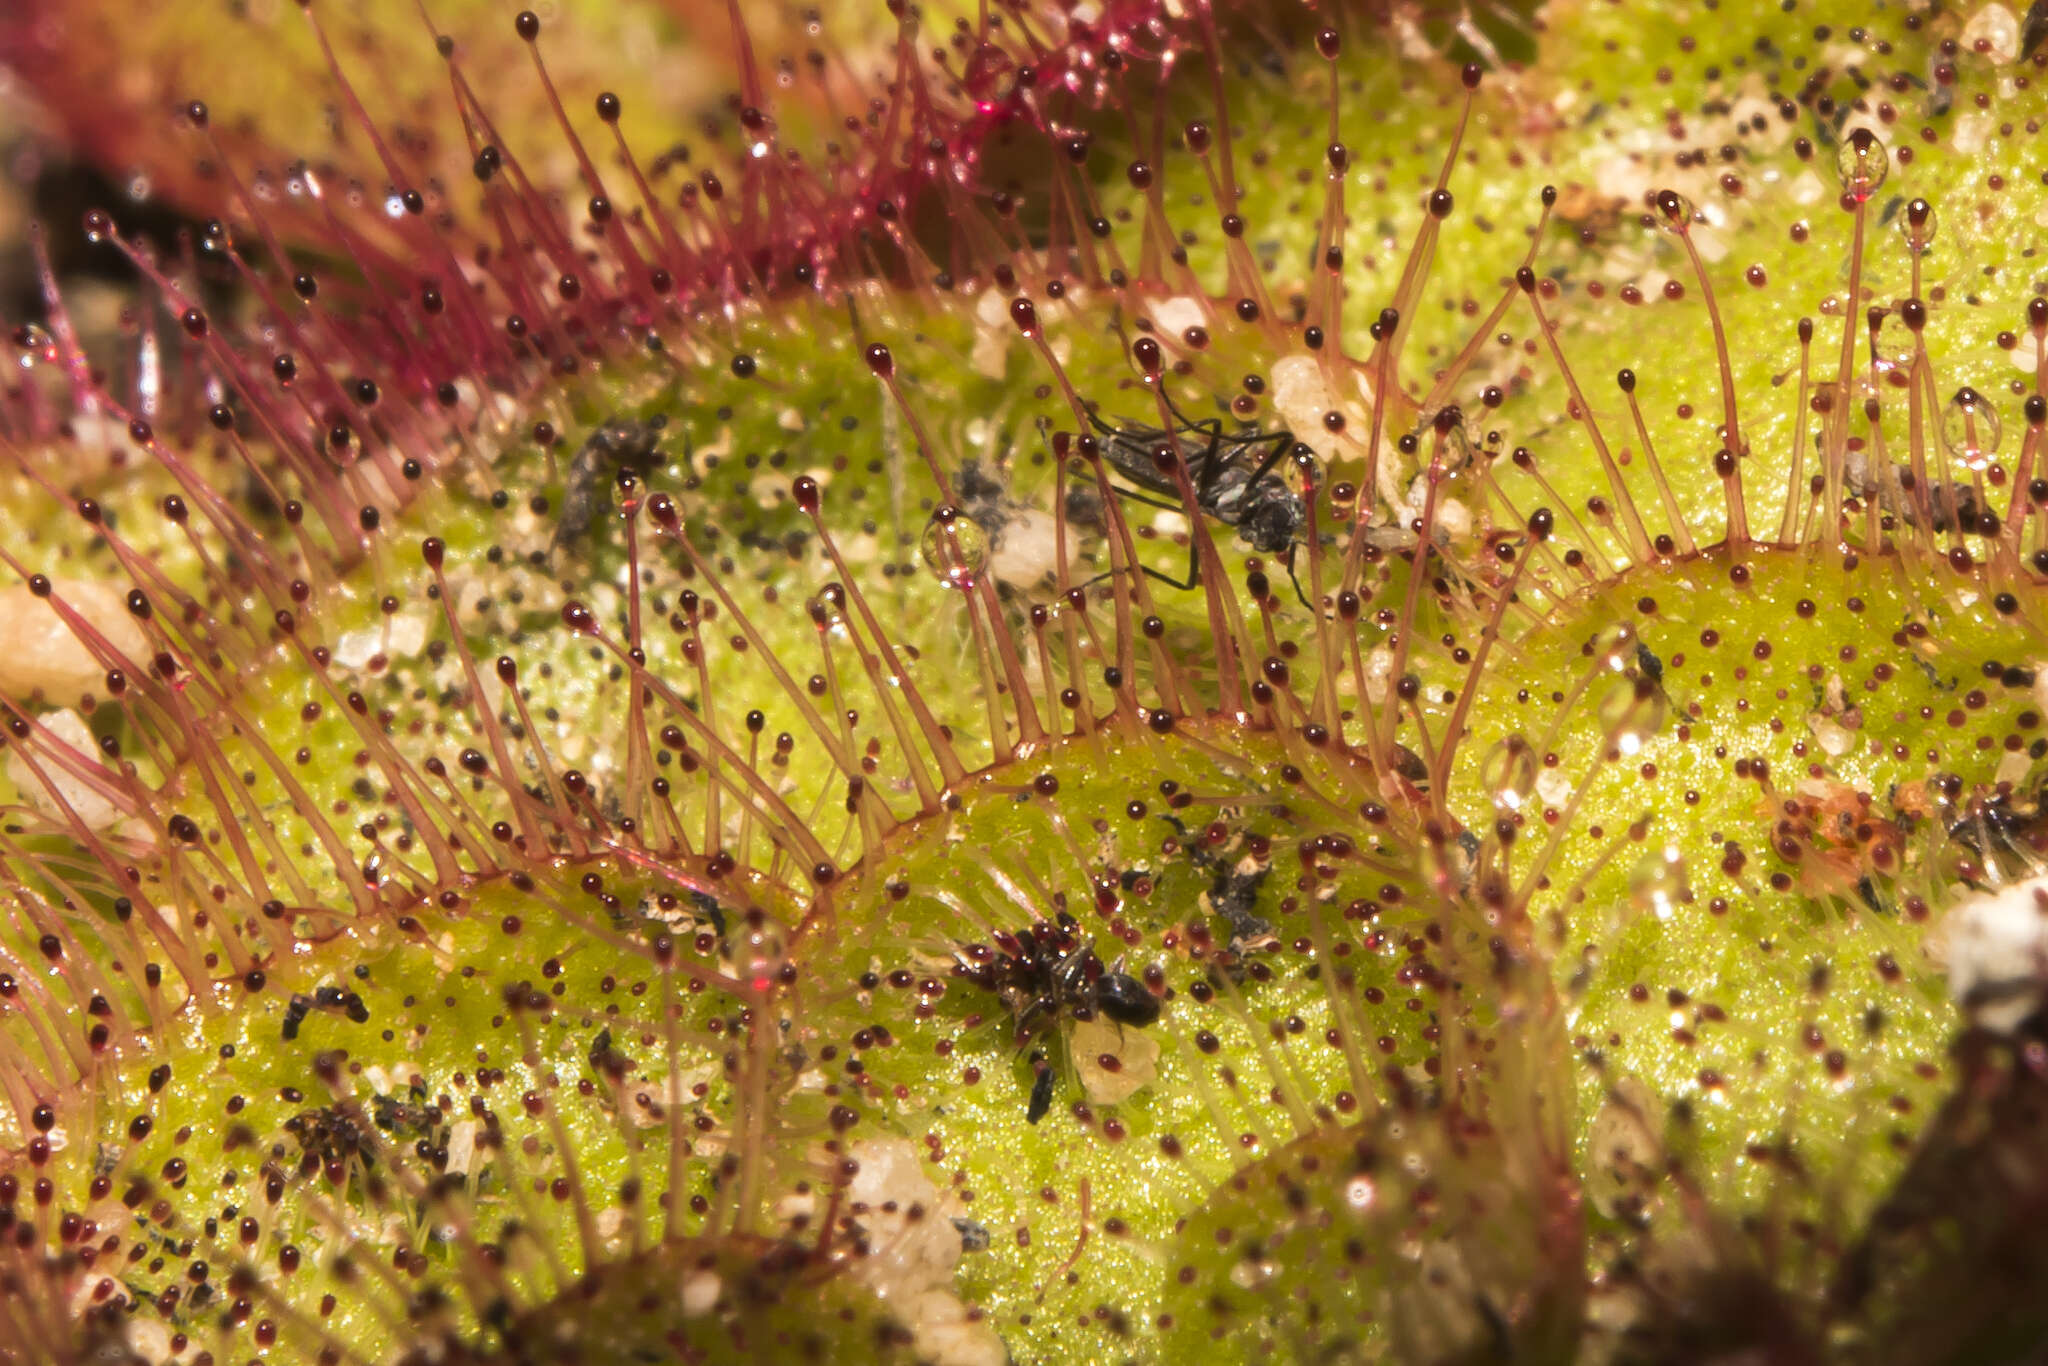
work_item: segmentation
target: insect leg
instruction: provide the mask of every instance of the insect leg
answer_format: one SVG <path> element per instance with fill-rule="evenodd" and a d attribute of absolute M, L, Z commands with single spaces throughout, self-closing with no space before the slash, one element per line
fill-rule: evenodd
<path fill-rule="evenodd" d="M 1202 465 L 1195 482 L 1195 501 L 1198 508 L 1205 512 L 1213 512 L 1212 498 L 1214 484 L 1222 465 L 1221 448 L 1223 438 L 1219 423 L 1215 429 L 1208 431 L 1208 444 L 1203 455 Z"/>
<path fill-rule="evenodd" d="M 1304 608 L 1312 612 L 1315 610 L 1306 597 L 1296 571 L 1295 560 L 1295 544 L 1289 544 L 1283 561 L 1298 600 Z"/>
<path fill-rule="evenodd" d="M 1167 395 L 1166 400 L 1170 412 L 1184 426 L 1193 430 L 1212 431 L 1235 443 L 1251 445 L 1284 437 L 1291 442 L 1294 434 L 1284 429 L 1277 429 L 1273 431 L 1249 430 L 1232 433 L 1222 433 L 1222 419 L 1218 417 L 1196 420 L 1188 418 Z"/>
<path fill-rule="evenodd" d="M 1189 591 L 1199 583 L 1199 566 L 1191 550 L 1189 575 L 1186 580 L 1176 580 L 1166 573 L 1141 564 L 1137 567 L 1144 575 L 1179 591 Z M 1114 577 L 1116 571 L 1112 570 L 1100 574 L 1078 586 L 1084 591 L 1094 585 Z"/>
<path fill-rule="evenodd" d="M 1246 486 L 1247 497 L 1251 494 L 1262 480 L 1271 472 L 1282 456 L 1290 451 L 1295 443 L 1292 433 L 1284 432 L 1269 435 L 1268 439 L 1273 440 L 1274 448 L 1256 468 Z M 1249 441 L 1245 444 L 1258 444 Z"/>
<path fill-rule="evenodd" d="M 1164 439 L 1167 433 L 1162 429 L 1142 424 L 1118 425 L 1103 418 L 1097 408 L 1090 406 L 1086 411 L 1090 423 L 1098 433 L 1113 440 L 1122 440 L 1128 444 L 1155 443 Z"/>
<path fill-rule="evenodd" d="M 1189 418 L 1173 401 L 1170 395 L 1161 388 L 1161 396 L 1169 412 L 1183 428 L 1213 436 L 1222 436 L 1222 422 L 1218 416 L 1199 420 Z"/>
<path fill-rule="evenodd" d="M 1181 581 L 1141 563 L 1136 565 L 1143 574 L 1180 591 L 1187 591 L 1199 583 L 1199 564 L 1197 552 L 1191 542 L 1190 549 L 1190 565 L 1187 580 Z M 1181 502 L 1156 498 L 1111 483 L 1111 491 L 1120 497 L 1142 505 L 1185 515 L 1186 509 Z M 1099 574 L 1078 586 L 1084 590 L 1113 577 L 1116 571 L 1112 569 Z"/>

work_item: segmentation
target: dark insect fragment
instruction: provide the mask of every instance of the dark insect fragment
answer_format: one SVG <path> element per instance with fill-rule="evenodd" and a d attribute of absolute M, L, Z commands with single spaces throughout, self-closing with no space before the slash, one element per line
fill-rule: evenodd
<path fill-rule="evenodd" d="M 1873 467 L 1868 457 L 1856 451 L 1845 462 L 1845 473 L 1850 491 L 1860 498 L 1874 499 L 1880 511 L 1896 517 L 1910 527 L 1919 527 L 1924 523 L 1932 532 L 1945 533 L 1958 529 L 1966 533 L 1978 532 L 1984 526 L 1985 512 L 1974 485 L 1957 481 L 1928 480 L 1923 488 L 1909 465 L 1899 461 Z"/>
<path fill-rule="evenodd" d="M 722 906 L 716 897 L 700 890 L 692 890 L 689 894 L 693 908 L 710 922 L 716 934 L 722 938 L 727 934 L 727 923 Z"/>
<path fill-rule="evenodd" d="M 2048 811 L 2038 794 L 2000 794 L 1972 802 L 1969 812 L 1945 826 L 1948 839 L 1984 859 L 2028 868 L 2039 864 L 2048 852 Z"/>
<path fill-rule="evenodd" d="M 1158 1019 L 1161 1009 L 1159 998 L 1133 977 L 1120 971 L 1112 971 L 1100 978 L 1095 987 L 1095 1006 L 1104 1015 L 1116 1023 L 1137 1027 L 1146 1027 Z"/>
<path fill-rule="evenodd" d="M 375 1143 L 362 1128 L 357 1114 L 341 1105 L 304 1110 L 286 1120 L 283 1127 L 298 1143 L 302 1156 L 302 1165 L 309 1173 L 323 1165 L 338 1168 L 352 1158 L 360 1158 L 367 1164 L 374 1159 Z"/>
<path fill-rule="evenodd" d="M 550 546 L 550 557 L 562 548 L 582 542 L 598 517 L 605 484 L 622 472 L 642 477 L 659 463 L 658 446 L 667 418 L 659 414 L 644 421 L 615 415 L 598 423 L 568 466 L 560 514 Z"/>
<path fill-rule="evenodd" d="M 282 1023 L 282 1036 L 285 1041 L 295 1041 L 305 1020 L 315 1009 L 327 1013 L 340 1013 L 354 1023 L 366 1023 L 369 1018 L 367 1007 L 358 993 L 341 987 L 322 986 L 310 994 L 296 993 L 290 999 Z"/>
<path fill-rule="evenodd" d="M 985 470 L 979 461 L 970 458 L 963 461 L 954 480 L 954 490 L 960 507 L 987 535 L 992 545 L 999 544 L 1003 533 L 1018 510 L 1027 506 L 1010 497 L 1007 486 L 999 474 Z"/>
<path fill-rule="evenodd" d="M 594 1037 L 588 1052 L 588 1061 L 592 1069 L 616 1081 L 623 1080 L 632 1068 L 632 1059 L 614 1046 L 612 1035 L 609 1029 L 603 1029 Z"/>
<path fill-rule="evenodd" d="M 1271 922 L 1257 913 L 1261 890 L 1271 871 L 1270 866 L 1243 864 L 1211 851 L 1206 841 L 1192 833 L 1184 822 L 1169 813 L 1162 817 L 1178 831 L 1187 860 L 1196 868 L 1209 870 L 1211 877 L 1205 909 L 1223 919 L 1231 930 L 1227 948 L 1238 957 L 1275 946 Z"/>
<path fill-rule="evenodd" d="M 405 1098 L 378 1094 L 371 1099 L 371 1120 L 380 1131 L 400 1137 L 421 1138 L 432 1134 L 440 1122 L 441 1113 L 438 1107 L 421 1103 L 423 1097 L 416 1096 Z"/>
<path fill-rule="evenodd" d="M 366 1005 L 356 992 L 341 987 L 326 986 L 317 988 L 313 994 L 314 1007 L 324 1010 L 342 1012 L 353 1023 L 366 1023 L 369 1017 Z"/>
<path fill-rule="evenodd" d="M 1051 1065 L 1041 1058 L 1036 1063 L 1036 1073 L 1027 1104 L 1026 1119 L 1028 1123 L 1034 1125 L 1041 1121 L 1049 1110 L 1053 1094 L 1055 1073 Z"/>

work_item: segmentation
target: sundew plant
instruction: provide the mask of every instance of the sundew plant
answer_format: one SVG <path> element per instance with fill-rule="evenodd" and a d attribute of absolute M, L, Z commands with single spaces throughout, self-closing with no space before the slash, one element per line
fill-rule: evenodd
<path fill-rule="evenodd" d="M 2014 1363 L 2048 1353 L 2048 255 L 2048 5 L 2010 0 L 1330 0 L 825 0 L 249 3 L 16 0 L 0 16 L 0 73 L 40 147 L 96 167 L 104 202 L 22 229 L 37 285 L 5 330 L 0 411 L 0 1359 L 4 1366 L 616 1366 L 659 1363 Z"/>

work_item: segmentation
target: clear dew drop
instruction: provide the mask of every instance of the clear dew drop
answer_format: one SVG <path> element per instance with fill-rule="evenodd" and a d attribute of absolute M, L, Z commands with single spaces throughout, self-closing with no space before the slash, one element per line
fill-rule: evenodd
<path fill-rule="evenodd" d="M 1883 141 L 1867 128 L 1855 128 L 1838 145 L 1836 164 L 1843 194 L 1858 204 L 1867 202 L 1885 182 L 1890 170 L 1890 157 Z"/>
<path fill-rule="evenodd" d="M 1982 472 L 1990 464 L 1999 444 L 2002 428 L 1995 409 L 1985 397 L 1968 386 L 1957 390 L 1944 412 L 1942 430 L 1944 444 L 1953 457 L 1972 471 Z"/>
<path fill-rule="evenodd" d="M 1439 472 L 1446 476 L 1459 473 L 1472 465 L 1474 458 L 1474 444 L 1465 424 L 1461 420 L 1450 423 L 1442 435 Z M 1425 450 L 1429 449 L 1429 443 L 1432 438 L 1432 428 L 1425 426 L 1419 434 Z"/>
<path fill-rule="evenodd" d="M 1676 845 L 1667 845 L 1646 855 L 1632 868 L 1629 879 L 1629 894 L 1632 907 L 1638 912 L 1651 914 L 1662 920 L 1669 919 L 1689 892 L 1686 861 Z"/>
<path fill-rule="evenodd" d="M 750 915 L 746 926 L 733 948 L 732 963 L 736 976 L 754 993 L 764 993 L 772 989 L 787 958 L 787 939 L 781 925 L 768 917 Z"/>
<path fill-rule="evenodd" d="M 1610 744 L 1625 759 L 1637 753 L 1646 741 L 1661 730 L 1666 716 L 1666 702 L 1661 689 L 1648 679 L 1624 679 L 1616 680 L 1602 695 L 1598 707 L 1598 717 L 1604 733 L 1610 737 Z"/>
<path fill-rule="evenodd" d="M 1680 234 L 1687 230 L 1695 214 L 1695 205 L 1689 197 L 1675 190 L 1665 189 L 1658 192 L 1655 197 L 1655 204 L 1667 230 Z"/>
<path fill-rule="evenodd" d="M 1604 669 L 1618 673 L 1626 671 L 1637 663 L 1638 634 L 1632 623 L 1622 622 L 1603 629 L 1594 641 L 1594 654 Z"/>
<path fill-rule="evenodd" d="M 1932 249 L 1938 226 L 1938 215 L 1932 204 L 1923 199 L 1915 199 L 1898 218 L 1899 229 L 1910 252 L 1916 255 L 1923 255 Z"/>
<path fill-rule="evenodd" d="M 39 364 L 53 364 L 59 358 L 54 336 L 38 324 L 25 322 L 15 331 L 14 344 L 22 350 L 17 362 L 21 369 L 28 370 Z"/>
<path fill-rule="evenodd" d="M 990 548 L 987 536 L 977 523 L 947 505 L 934 511 L 920 542 L 920 554 L 926 566 L 942 584 L 963 591 L 971 587 L 986 568 L 990 557 Z"/>
<path fill-rule="evenodd" d="M 807 601 L 807 609 L 815 625 L 822 631 L 836 630 L 845 626 L 847 601 L 844 588 L 838 582 L 830 582 Z"/>
<path fill-rule="evenodd" d="M 1016 66 L 1011 56 L 1000 47 L 989 44 L 980 44 L 968 59 L 962 77 L 962 86 L 975 101 L 978 109 L 985 113 L 991 112 L 1010 96 L 1019 82 Z"/>
<path fill-rule="evenodd" d="M 1483 787 L 1496 809 L 1502 813 L 1522 810 L 1533 793 L 1539 770 L 1536 756 L 1528 741 L 1519 733 L 1513 733 L 1493 745 L 1482 761 L 1480 772 Z"/>

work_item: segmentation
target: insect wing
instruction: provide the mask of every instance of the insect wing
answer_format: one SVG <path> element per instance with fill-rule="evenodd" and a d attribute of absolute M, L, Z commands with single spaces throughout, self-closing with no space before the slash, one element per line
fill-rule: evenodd
<path fill-rule="evenodd" d="M 1178 493 L 1178 487 L 1170 477 L 1160 471 L 1154 461 L 1154 452 L 1162 447 L 1172 448 L 1173 442 L 1162 429 L 1142 426 L 1108 427 L 1106 439 L 1102 443 L 1103 458 L 1119 475 L 1130 483 L 1153 493 L 1173 495 Z M 1188 452 L 1187 443 L 1182 442 L 1183 453 Z"/>

